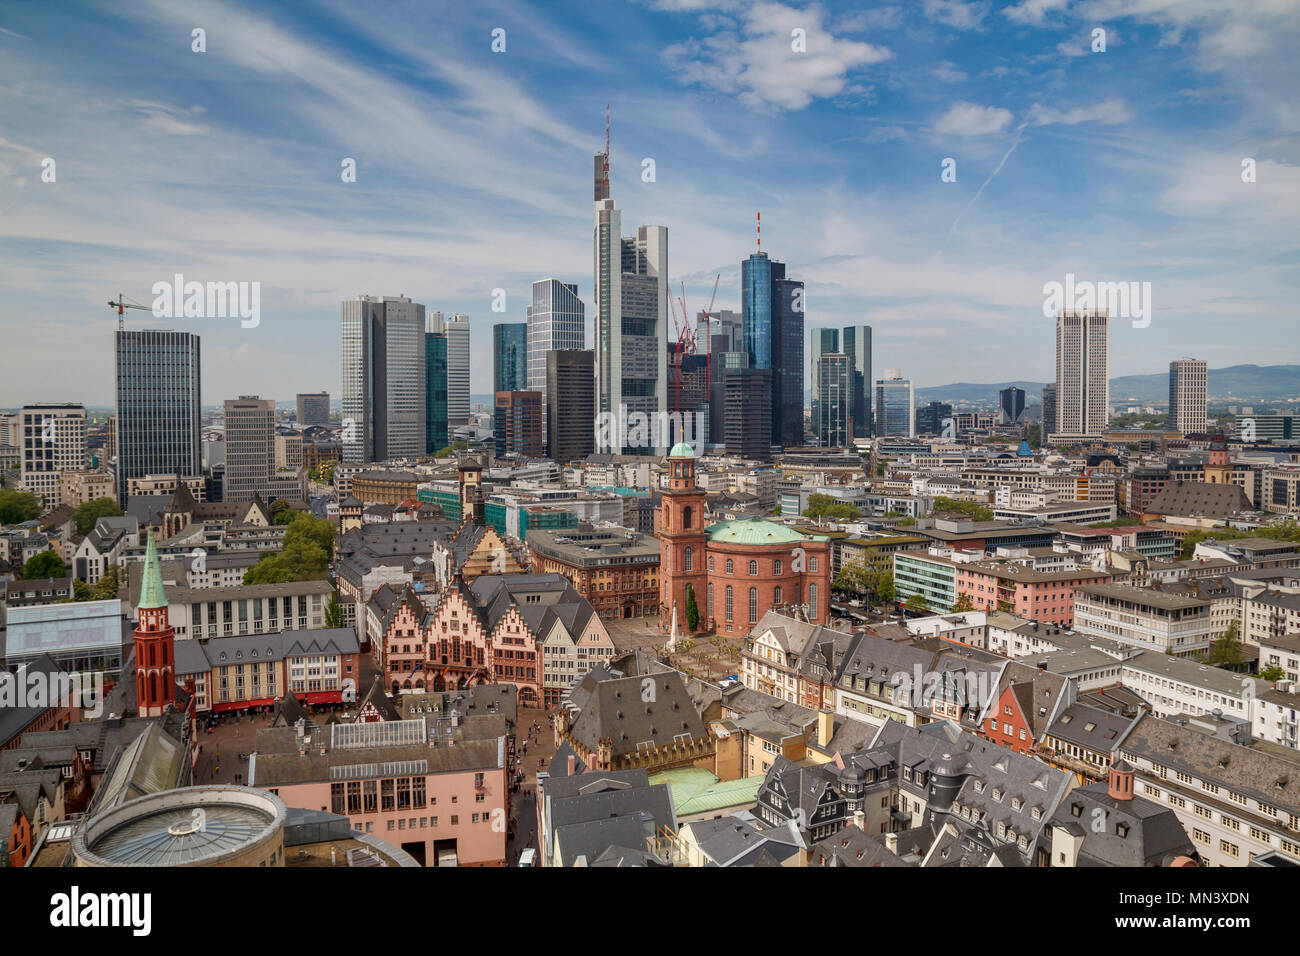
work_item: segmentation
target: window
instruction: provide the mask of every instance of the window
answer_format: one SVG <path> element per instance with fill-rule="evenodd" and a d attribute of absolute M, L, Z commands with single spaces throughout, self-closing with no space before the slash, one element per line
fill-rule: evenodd
<path fill-rule="evenodd" d="M 816 573 L 818 570 L 818 558 L 815 556 L 809 556 L 809 569 L 810 573 Z"/>
<path fill-rule="evenodd" d="M 774 560 L 773 569 L 775 575 L 781 575 L 783 572 L 783 563 L 781 559 Z"/>
<path fill-rule="evenodd" d="M 724 597 L 725 603 L 725 619 L 730 622 L 733 617 L 733 588 L 729 584 L 725 589 L 725 593 Z"/>
<path fill-rule="evenodd" d="M 815 619 L 818 615 L 818 604 L 817 600 L 818 594 L 818 588 L 817 584 L 810 584 L 808 594 L 808 615 L 810 619 Z"/>
<path fill-rule="evenodd" d="M 749 623 L 753 624 L 757 622 L 758 614 L 758 589 L 752 586 L 749 590 Z"/>
<path fill-rule="evenodd" d="M 708 558 L 707 565 L 709 571 L 714 571 L 715 567 L 714 556 L 709 554 Z"/>
<path fill-rule="evenodd" d="M 752 560 L 749 562 L 748 571 L 749 575 L 754 576 L 758 576 L 758 563 L 756 560 Z"/>
<path fill-rule="evenodd" d="M 773 603 L 779 607 L 782 603 L 782 589 L 779 585 L 774 588 L 773 597 Z"/>
<path fill-rule="evenodd" d="M 687 546 L 684 551 L 684 571 L 693 571 L 693 547 Z"/>
<path fill-rule="evenodd" d="M 725 561 L 725 573 L 729 575 L 734 573 L 734 561 L 730 558 Z"/>

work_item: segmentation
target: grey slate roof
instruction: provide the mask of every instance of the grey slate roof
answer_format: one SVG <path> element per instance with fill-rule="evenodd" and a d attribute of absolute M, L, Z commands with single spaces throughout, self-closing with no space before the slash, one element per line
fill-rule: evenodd
<path fill-rule="evenodd" d="M 676 671 L 643 677 L 610 678 L 597 683 L 593 693 L 573 723 L 572 736 L 591 750 L 596 750 L 603 737 L 612 740 L 614 757 L 636 753 L 640 745 L 650 743 L 655 748 L 671 746 L 679 735 L 687 735 L 692 741 L 706 738 L 708 733 Z"/>
<path fill-rule="evenodd" d="M 1064 800 L 1053 817 L 1051 825 L 1068 827 L 1074 833 L 1083 834 L 1077 865 L 1129 867 L 1170 866 L 1178 856 L 1196 858 L 1196 850 L 1174 811 L 1137 794 L 1130 800 L 1118 800 L 1109 795 L 1107 783 L 1103 781 L 1075 789 Z"/>

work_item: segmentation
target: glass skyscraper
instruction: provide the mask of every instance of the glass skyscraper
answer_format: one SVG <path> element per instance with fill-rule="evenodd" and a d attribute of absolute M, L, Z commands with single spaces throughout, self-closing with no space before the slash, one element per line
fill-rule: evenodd
<path fill-rule="evenodd" d="M 429 455 L 449 446 L 447 387 L 447 339 L 445 333 L 425 332 L 426 377 L 425 381 L 426 429 L 425 450 Z"/>
<path fill-rule="evenodd" d="M 525 386 L 527 390 L 545 392 L 547 372 L 547 353 L 551 351 L 582 350 L 585 346 L 585 305 L 577 295 L 577 283 L 565 283 L 553 278 L 536 281 L 532 285 L 532 300 L 527 313 L 526 360 L 527 364 Z"/>
<path fill-rule="evenodd" d="M 851 387 L 852 396 L 850 413 L 852 438 L 864 438 L 872 436 L 875 418 L 873 410 L 872 329 L 869 325 L 845 326 L 842 331 L 842 351 L 850 357 L 852 382 Z"/>
<path fill-rule="evenodd" d="M 526 343 L 527 323 L 500 323 L 493 326 L 493 380 L 494 392 L 524 390 L 526 386 Z"/>
<path fill-rule="evenodd" d="M 881 436 L 899 436 L 911 438 L 915 437 L 914 389 L 911 381 L 902 379 L 900 370 L 886 369 L 884 378 L 876 382 L 876 435 Z"/>
<path fill-rule="evenodd" d="M 793 446 L 803 444 L 804 318 L 802 281 L 786 279 L 785 264 L 768 258 L 767 253 L 757 252 L 742 263 L 742 306 L 745 348 L 752 367 L 758 370 L 771 370 L 771 441 L 780 446 Z"/>
<path fill-rule="evenodd" d="M 817 358 L 818 375 L 817 416 L 815 425 L 819 446 L 824 447 L 846 447 L 849 440 L 849 418 L 851 402 L 851 365 L 849 357 L 843 353 L 825 352 Z"/>
<path fill-rule="evenodd" d="M 149 330 L 120 330 L 116 332 L 116 482 L 119 504 L 127 501 L 129 480 L 151 474 L 174 474 L 185 477 L 201 475 L 200 349 L 199 336 L 189 332 Z"/>
<path fill-rule="evenodd" d="M 424 454 L 426 438 L 425 405 L 425 307 L 405 297 L 360 297 L 342 302 L 341 334 L 342 384 L 342 460 L 346 463 L 362 463 Z"/>

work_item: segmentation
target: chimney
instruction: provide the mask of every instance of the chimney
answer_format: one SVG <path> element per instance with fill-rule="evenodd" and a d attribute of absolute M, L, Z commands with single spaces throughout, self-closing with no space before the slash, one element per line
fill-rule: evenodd
<path fill-rule="evenodd" d="M 823 748 L 829 745 L 831 739 L 834 733 L 834 728 L 833 713 L 828 710 L 821 710 L 818 715 L 818 747 Z"/>
<path fill-rule="evenodd" d="M 1109 796 L 1118 801 L 1129 801 L 1133 800 L 1134 768 L 1121 758 L 1117 763 L 1112 764 L 1109 775 L 1108 792 Z"/>
<path fill-rule="evenodd" d="M 857 828 L 862 832 L 866 832 L 866 819 L 865 812 L 861 810 L 855 810 L 853 816 L 853 826 Z"/>
<path fill-rule="evenodd" d="M 891 831 L 884 835 L 884 844 L 888 850 L 896 854 L 898 850 L 898 836 L 897 832 Z"/>
<path fill-rule="evenodd" d="M 576 769 L 576 755 L 570 754 L 567 759 L 567 775 L 571 776 L 575 775 Z"/>

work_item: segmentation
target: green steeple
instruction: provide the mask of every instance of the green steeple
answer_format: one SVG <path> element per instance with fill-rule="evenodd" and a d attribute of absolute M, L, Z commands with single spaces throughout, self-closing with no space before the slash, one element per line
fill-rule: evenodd
<path fill-rule="evenodd" d="M 138 605 L 139 609 L 154 609 L 168 606 L 168 602 L 165 594 L 159 559 L 157 554 L 153 532 L 151 530 L 148 535 L 144 569 L 142 579 Z"/>

